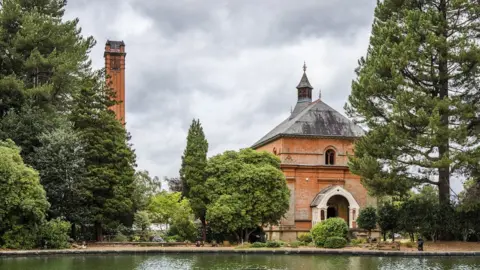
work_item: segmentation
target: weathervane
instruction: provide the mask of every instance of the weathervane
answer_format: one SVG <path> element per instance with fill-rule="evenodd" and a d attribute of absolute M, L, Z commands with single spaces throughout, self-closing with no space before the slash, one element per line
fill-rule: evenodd
<path fill-rule="evenodd" d="M 306 72 L 307 66 L 306 67 L 306 63 L 304 60 L 303 71 Z"/>

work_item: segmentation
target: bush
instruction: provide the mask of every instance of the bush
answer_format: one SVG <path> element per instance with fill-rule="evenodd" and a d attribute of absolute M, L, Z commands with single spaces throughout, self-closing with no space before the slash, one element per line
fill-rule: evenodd
<path fill-rule="evenodd" d="M 43 224 L 40 230 L 40 234 L 42 246 L 48 248 L 57 249 L 66 248 L 70 246 L 69 241 L 68 243 L 69 237 L 69 233 L 71 228 L 71 224 L 67 221 L 57 218 L 49 221 Z"/>
<path fill-rule="evenodd" d="M 279 241 L 267 241 L 266 243 L 266 247 L 273 248 L 277 248 L 281 247 L 283 243 Z"/>
<path fill-rule="evenodd" d="M 253 248 L 259 248 L 266 247 L 267 245 L 266 243 L 260 242 L 255 242 L 253 243 L 252 243 L 250 247 Z"/>
<path fill-rule="evenodd" d="M 297 237 L 298 241 L 300 241 L 306 243 L 311 243 L 312 241 L 312 237 L 311 233 L 304 233 L 302 234 Z"/>
<path fill-rule="evenodd" d="M 31 229 L 26 226 L 22 225 L 14 225 L 12 229 L 6 232 L 2 237 L 4 244 L 4 248 L 17 249 L 32 249 L 36 246 L 38 242 L 38 238 L 36 234 L 36 230 Z"/>
<path fill-rule="evenodd" d="M 325 248 L 342 248 L 346 246 L 347 242 L 345 238 L 339 237 L 333 236 L 335 237 L 328 237 L 325 242 L 324 245 Z"/>
<path fill-rule="evenodd" d="M 352 239 L 350 242 L 352 246 L 355 246 L 366 243 L 366 239 L 360 238 L 358 239 Z"/>
<path fill-rule="evenodd" d="M 303 242 L 299 241 L 295 241 L 291 243 L 290 242 L 290 247 L 293 248 L 297 248 L 303 244 Z"/>
<path fill-rule="evenodd" d="M 114 242 L 126 242 L 128 241 L 128 237 L 123 234 L 124 233 L 118 232 L 113 239 Z"/>
<path fill-rule="evenodd" d="M 345 239 L 348 233 L 348 226 L 345 221 L 341 218 L 330 218 L 315 225 L 311 230 L 311 234 L 314 242 L 317 247 L 323 247 L 327 238 L 332 237 L 339 237 Z"/>

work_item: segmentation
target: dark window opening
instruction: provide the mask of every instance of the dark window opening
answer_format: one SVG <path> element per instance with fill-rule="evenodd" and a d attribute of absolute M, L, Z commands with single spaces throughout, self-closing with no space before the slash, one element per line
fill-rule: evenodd
<path fill-rule="evenodd" d="M 120 68 L 120 59 L 117 57 L 112 57 L 111 59 L 111 63 L 110 63 L 112 71 L 113 70 L 119 70 Z"/>
<path fill-rule="evenodd" d="M 325 164 L 328 165 L 334 165 L 335 161 L 335 152 L 331 149 L 330 149 L 326 151 L 325 158 Z"/>
<path fill-rule="evenodd" d="M 335 208 L 333 207 L 328 207 L 327 210 L 327 219 L 330 218 L 338 217 L 337 216 L 337 212 Z"/>

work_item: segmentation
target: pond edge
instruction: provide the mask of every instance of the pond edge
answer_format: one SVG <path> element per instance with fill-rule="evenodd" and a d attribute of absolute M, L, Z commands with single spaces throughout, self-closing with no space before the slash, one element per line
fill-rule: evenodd
<path fill-rule="evenodd" d="M 68 249 L 66 250 L 34 250 L 12 251 L 0 251 L 0 257 L 23 257 L 57 255 L 115 255 L 128 254 L 132 255 L 155 254 L 200 254 L 204 253 L 213 254 L 264 254 L 293 255 L 298 254 L 319 255 L 323 254 L 328 255 L 340 255 L 363 256 L 391 256 L 414 257 L 437 256 L 480 256 L 480 251 L 467 251 L 463 252 L 459 251 L 425 251 L 421 252 L 415 251 L 389 251 L 367 250 L 353 250 L 331 249 L 303 249 L 299 248 L 289 249 L 212 249 L 201 248 L 179 249 L 163 248 L 161 249 L 123 249 L 87 250 L 89 249 L 77 250 Z"/>

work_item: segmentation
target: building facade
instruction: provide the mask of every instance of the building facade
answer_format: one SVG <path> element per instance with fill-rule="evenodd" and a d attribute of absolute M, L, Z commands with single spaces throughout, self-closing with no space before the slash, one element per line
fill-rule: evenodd
<path fill-rule="evenodd" d="M 126 59 L 125 45 L 123 41 L 113 41 L 107 40 L 105 47 L 104 55 L 105 61 L 105 67 L 107 75 L 107 85 L 112 88 L 115 94 L 115 100 L 120 102 L 109 109 L 114 111 L 117 119 L 124 125 L 126 120 L 125 117 L 125 57 Z"/>
<path fill-rule="evenodd" d="M 364 206 L 377 204 L 375 199 L 368 196 L 367 191 L 360 182 L 360 178 L 350 172 L 347 164 L 349 155 L 354 154 L 354 141 L 364 135 L 364 130 L 319 99 L 312 101 L 312 87 L 306 75 L 306 66 L 304 66 L 304 73 L 297 88 L 298 100 L 290 116 L 252 146 L 255 150 L 272 152 L 281 159 L 281 168 L 285 175 L 291 193 L 289 210 L 278 226 L 264 228 L 270 239 L 279 239 L 289 241 L 295 240 L 299 234 L 309 231 L 313 225 L 332 217 L 340 217 L 344 219 L 352 230 L 357 228 L 356 221 L 359 212 Z"/>

